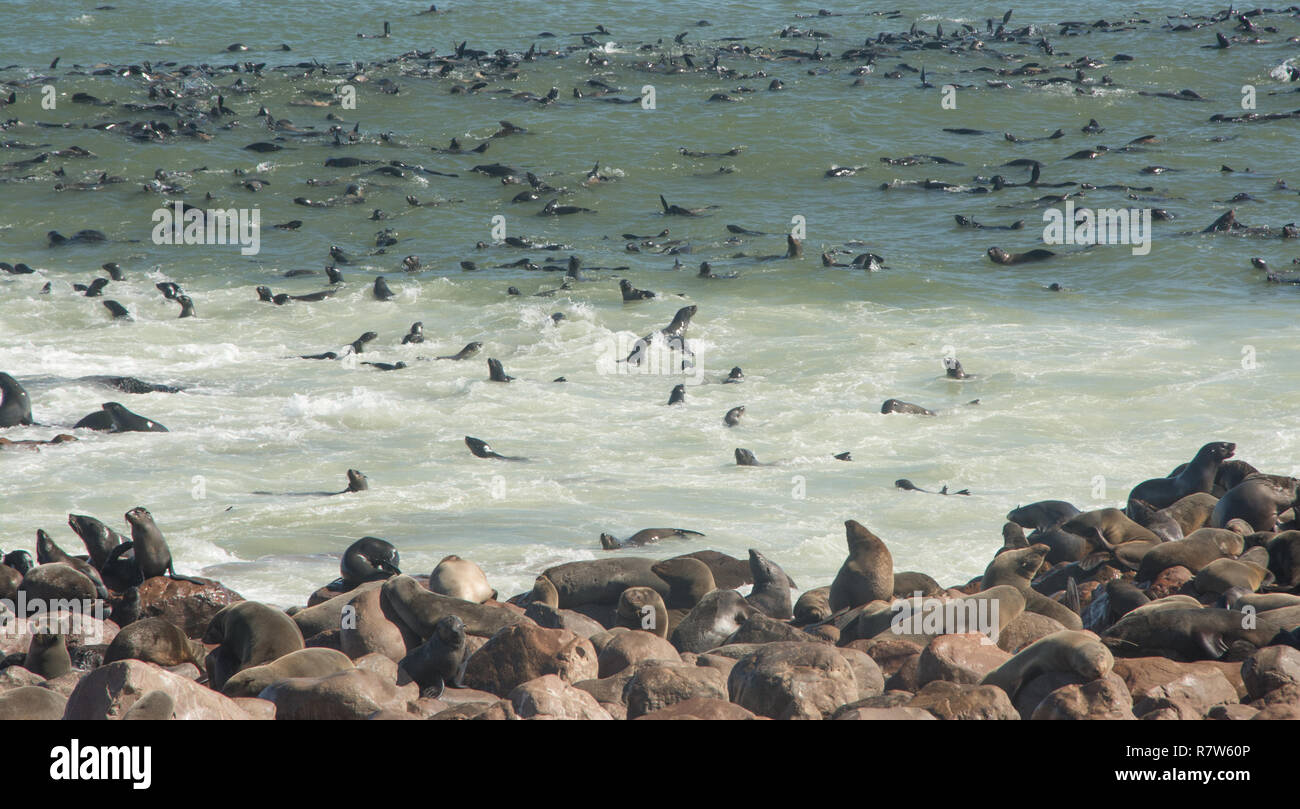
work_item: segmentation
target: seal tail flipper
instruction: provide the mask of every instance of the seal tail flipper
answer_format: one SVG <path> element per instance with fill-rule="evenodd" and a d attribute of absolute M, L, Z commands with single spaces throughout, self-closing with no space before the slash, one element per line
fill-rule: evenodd
<path fill-rule="evenodd" d="M 670 211 L 670 207 L 665 198 L 662 194 L 659 197 L 664 212 L 666 213 Z"/>
<path fill-rule="evenodd" d="M 205 580 L 184 576 L 176 573 L 171 563 L 169 562 L 167 570 L 169 578 L 179 581 L 184 581 L 200 585 L 208 584 Z"/>

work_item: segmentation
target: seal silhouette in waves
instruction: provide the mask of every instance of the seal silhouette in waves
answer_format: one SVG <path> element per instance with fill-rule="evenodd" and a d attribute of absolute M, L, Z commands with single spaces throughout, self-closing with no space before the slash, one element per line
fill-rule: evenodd
<path fill-rule="evenodd" d="M 74 429 L 81 428 L 112 432 L 168 432 L 167 428 L 161 424 L 132 412 L 117 402 L 106 402 L 101 407 L 101 412 L 89 414 L 74 425 Z"/>
<path fill-rule="evenodd" d="M 496 452 L 483 440 L 465 435 L 464 441 L 470 450 L 476 457 L 483 458 L 497 459 L 511 461 L 524 461 L 528 459 L 514 456 L 505 456 Z"/>
<path fill-rule="evenodd" d="M 7 373 L 0 372 L 0 424 L 0 428 L 33 424 L 29 397 L 25 389 L 12 376 Z"/>
<path fill-rule="evenodd" d="M 602 533 L 599 538 L 603 549 L 610 550 L 643 545 L 656 542 L 666 538 L 686 538 L 692 536 L 705 536 L 700 532 L 686 529 L 668 528 L 653 528 L 640 530 L 623 541 L 607 533 Z"/>

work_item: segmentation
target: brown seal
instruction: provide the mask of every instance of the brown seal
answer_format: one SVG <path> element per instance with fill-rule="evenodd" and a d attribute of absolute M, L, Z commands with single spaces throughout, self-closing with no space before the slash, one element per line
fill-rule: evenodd
<path fill-rule="evenodd" d="M 831 584 L 829 604 L 832 611 L 859 606 L 872 601 L 891 599 L 894 589 L 894 574 L 892 556 L 884 542 L 865 527 L 853 520 L 846 520 L 845 525 L 849 555 Z"/>

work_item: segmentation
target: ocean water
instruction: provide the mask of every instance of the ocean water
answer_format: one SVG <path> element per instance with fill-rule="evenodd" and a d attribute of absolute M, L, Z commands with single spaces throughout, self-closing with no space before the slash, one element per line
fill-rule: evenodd
<path fill-rule="evenodd" d="M 1283 12 L 1255 19 L 1265 42 L 1214 49 L 1215 32 L 1246 38 L 1231 22 L 1173 33 L 1165 15 L 1210 15 L 1221 6 L 1100 3 L 1085 11 L 1050 3 L 1017 4 L 1010 26 L 1041 25 L 1056 52 L 986 38 L 984 50 L 884 49 L 859 87 L 841 54 L 883 31 L 981 29 L 1005 7 L 898 4 L 898 13 L 799 18 L 787 3 L 448 3 L 426 16 L 421 3 L 86 2 L 0 4 L 0 77 L 17 95 L 0 113 L 3 163 L 80 145 L 95 156 L 0 168 L 0 260 L 31 264 L 35 275 L 0 275 L 0 367 L 28 387 L 39 426 L 4 430 L 5 438 L 48 438 L 111 400 L 168 426 L 170 433 L 79 434 L 76 444 L 0 453 L 0 549 L 33 548 L 37 527 L 78 553 L 66 514 L 91 513 L 123 531 L 125 510 L 146 505 L 169 540 L 179 572 L 217 578 L 247 597 L 290 606 L 336 576 L 342 550 L 365 534 L 395 542 L 408 572 L 425 573 L 450 552 L 478 562 L 502 595 L 525 590 L 547 565 L 602 556 L 597 536 L 676 526 L 707 535 L 638 551 L 661 558 L 698 549 L 763 550 L 805 588 L 829 583 L 845 556 L 843 520 L 858 519 L 887 541 L 899 570 L 921 570 L 952 586 L 979 574 L 1000 543 L 1004 513 L 1021 503 L 1059 497 L 1086 509 L 1118 504 L 1139 480 L 1165 474 L 1211 439 L 1237 442 L 1239 457 L 1273 473 L 1300 473 L 1297 346 L 1300 287 L 1265 283 L 1251 256 L 1285 272 L 1300 250 L 1276 231 L 1300 217 L 1297 120 L 1213 124 L 1212 114 L 1239 115 L 1246 84 L 1262 114 L 1300 109 L 1298 87 L 1272 75 L 1300 55 L 1300 18 Z M 966 193 L 994 173 L 1024 183 L 1018 157 L 1042 161 L 1042 180 L 1151 189 L 1086 191 L 1078 206 L 1167 208 L 1145 256 L 1125 246 L 1059 247 L 1051 262 L 996 266 L 984 251 L 1042 248 L 1043 187 Z M 128 111 L 123 103 L 152 103 L 140 77 L 91 75 L 96 68 L 145 63 L 209 108 L 220 92 L 236 114 L 198 124 L 212 138 L 145 143 L 86 124 L 177 119 L 173 113 Z M 258 208 L 263 228 L 256 256 L 229 245 L 154 245 L 151 214 L 177 199 L 202 207 Z M 607 357 L 691 303 L 699 308 L 688 334 L 699 374 L 611 374 Z M 448 54 L 463 40 L 472 48 L 551 51 L 467 95 L 473 66 L 432 78 L 426 59 L 391 60 L 418 50 Z M 593 213 L 538 217 L 545 200 L 511 203 L 521 189 L 469 170 L 497 161 L 535 174 Z M 336 297 L 280 307 L 257 302 L 256 285 L 301 295 L 327 287 L 324 276 L 283 278 L 290 269 L 323 270 L 333 243 L 355 257 Z M 276 137 L 256 114 L 261 106 L 305 129 L 327 130 L 331 111 L 363 136 L 355 145 L 286 136 L 283 150 L 263 155 L 241 147 Z M 104 292 L 133 312 L 134 322 L 114 322 L 99 302 L 73 293 L 105 261 L 119 261 L 127 277 Z M 343 346 L 370 329 L 380 334 L 360 359 L 409 363 L 400 372 L 296 357 Z M 181 394 L 124 395 L 75 380 L 90 374 L 129 375 L 185 387 Z M 546 298 L 564 274 L 498 266 L 525 258 L 559 265 L 579 255 L 593 280 Z M 744 76 L 650 70 L 664 52 L 705 68 L 732 36 L 755 52 L 722 54 L 720 64 Z M 403 161 L 457 177 L 410 172 L 403 178 L 322 164 L 337 156 Z M 572 97 L 591 78 L 616 87 L 625 99 L 655 87 L 655 109 Z M 688 253 L 627 252 L 622 234 L 654 235 L 667 227 Z M 1244 224 L 1273 227 L 1272 238 L 1198 233 L 1231 207 Z M 529 132 L 491 140 L 486 154 L 441 155 L 430 148 L 488 138 L 505 119 Z M 881 272 L 821 265 L 819 254 L 836 248 L 885 258 Z M 342 490 L 349 466 L 369 475 L 371 490 L 334 498 L 252 494 Z M 563 245 L 557 252 L 489 246 L 498 215 L 509 234 Z M 111 243 L 48 248 L 46 231 L 103 230 Z M 179 66 L 266 62 L 263 73 L 179 76 Z M 339 197 L 350 182 L 365 187 L 365 203 L 310 209 L 292 199 Z M 153 285 L 179 282 L 199 312 L 185 321 Z M 1063 37 L 1055 23 L 1082 17 L 1136 23 Z M 483 461 L 466 451 L 466 434 L 530 463 Z M 880 403 L 891 396 L 927 406 L 937 417 L 881 415 Z M 779 257 L 794 221 L 807 227 L 803 259 Z M 938 154 L 961 165 L 890 166 L 879 158 Z M 301 105 L 355 85 L 356 109 Z M 953 498 L 895 489 L 895 479 L 973 492 Z M 1082 95 L 1069 80 L 1079 57 L 1099 60 Z M 484 350 L 466 362 L 424 361 L 474 341 Z M 693 218 L 663 216 L 657 196 L 686 207 L 716 206 Z M 956 213 L 996 226 L 1024 219 L 1022 231 L 961 229 Z M 974 379 L 947 380 L 941 360 L 954 352 Z M 617 278 L 660 297 L 624 305 Z M 514 383 L 487 382 L 486 357 L 500 358 Z M 881 185 L 928 178 L 956 184 L 955 191 Z M 771 466 L 737 468 L 734 448 L 746 447 Z M 64 188 L 106 174 L 125 179 L 95 191 Z M 411 322 L 424 322 L 425 344 L 399 345 Z M 398 293 L 389 303 L 369 294 L 378 274 Z M 158 169 L 183 192 L 145 191 Z M 767 233 L 728 244 L 728 223 Z M 400 241 L 375 255 L 375 234 L 392 227 Z M 1049 70 L 1042 76 L 996 76 L 1031 62 Z M 696 279 L 702 260 L 737 280 Z M 1097 160 L 1064 160 L 1075 150 L 1109 146 Z M 739 146 L 735 157 L 687 158 L 678 149 L 721 153 Z M 510 95 L 561 91 L 550 106 Z M 109 108 L 72 102 L 79 91 L 116 103 Z M 316 59 L 329 73 L 276 69 Z M 677 383 L 688 384 L 684 406 L 665 406 Z M 1203 101 L 1140 95 L 1189 89 Z M 721 417 L 738 404 L 748 412 L 733 429 Z M 955 110 L 941 104 L 943 84 L 957 85 Z M 862 167 L 851 177 L 824 177 L 833 165 Z M 425 269 L 408 275 L 398 264 L 414 253 Z M 251 193 L 235 169 L 270 183 Z M 732 366 L 744 368 L 743 384 L 720 384 Z M 830 37 L 778 36 L 789 25 Z M 56 108 L 41 108 L 44 85 L 55 87 Z M 609 182 L 582 185 L 594 163 Z M 1119 152 L 1145 134 L 1157 142 Z M 299 218 L 297 232 L 268 227 Z M 406 195 L 441 205 L 411 208 Z M 1080 131 L 1094 117 L 1105 132 Z"/>

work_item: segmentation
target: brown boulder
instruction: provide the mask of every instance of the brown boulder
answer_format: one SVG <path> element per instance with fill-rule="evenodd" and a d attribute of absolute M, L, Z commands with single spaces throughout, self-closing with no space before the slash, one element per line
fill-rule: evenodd
<path fill-rule="evenodd" d="M 701 697 L 688 699 L 637 717 L 637 721 L 676 720 L 750 720 L 759 718 L 752 712 L 736 704 L 719 699 Z"/>
<path fill-rule="evenodd" d="M 621 703 L 627 705 L 627 718 L 635 718 L 690 699 L 705 698 L 724 700 L 728 699 L 727 676 L 717 669 L 709 667 L 647 664 L 637 668 L 636 672 L 625 685 Z"/>
<path fill-rule="evenodd" d="M 997 646 L 1004 651 L 1014 654 L 1040 639 L 1056 632 L 1066 630 L 1065 626 L 1053 618 L 1039 613 L 1026 611 L 1015 617 L 999 632 Z"/>
<path fill-rule="evenodd" d="M 139 586 L 140 606 L 140 617 L 162 617 L 183 630 L 187 636 L 194 639 L 201 638 L 213 616 L 226 606 L 244 600 L 242 596 L 214 580 L 200 578 L 201 584 L 172 579 L 166 576 L 156 576 L 148 579 Z"/>
<path fill-rule="evenodd" d="M 367 669 L 353 668 L 322 677 L 291 678 L 275 682 L 260 693 L 260 698 L 275 703 L 277 720 L 325 719 L 342 720 L 365 719 L 379 711 L 409 712 L 409 695 L 379 674 Z"/>
<path fill-rule="evenodd" d="M 62 718 L 67 704 L 67 699 L 54 691 L 37 685 L 27 685 L 0 692 L 0 721 L 13 720 L 58 720 Z"/>
<path fill-rule="evenodd" d="M 513 710 L 514 718 L 525 719 L 608 720 L 612 718 L 589 693 L 574 687 L 556 674 L 548 674 L 521 684 L 512 690 L 507 698 Z"/>
<path fill-rule="evenodd" d="M 248 719 L 248 714 L 229 698 L 193 681 L 152 664 L 130 659 L 107 664 L 86 674 L 77 685 L 68 700 L 64 719 L 120 719 L 139 698 L 154 690 L 163 690 L 173 698 L 176 719 Z"/>
<path fill-rule="evenodd" d="M 959 683 L 978 684 L 987 673 L 995 669 L 1010 659 L 1012 655 L 999 648 L 984 635 L 979 633 L 939 635 L 926 646 L 918 661 L 917 679 L 920 686 L 936 680 Z"/>
<path fill-rule="evenodd" d="M 732 669 L 728 678 L 728 689 L 731 701 L 759 715 L 777 719 L 820 719 L 830 716 L 839 706 L 858 699 L 858 685 L 853 668 L 835 648 L 819 643 L 797 642 L 778 642 L 764 645 L 756 651 L 741 658 Z"/>
<path fill-rule="evenodd" d="M 1182 663 L 1162 657 L 1144 657 L 1140 658 L 1120 658 L 1115 661 L 1114 672 L 1123 679 L 1132 696 L 1134 713 L 1142 717 L 1161 707 L 1155 703 L 1160 700 L 1172 700 L 1178 703 L 1179 710 L 1190 710 L 1196 712 L 1196 718 L 1203 718 L 1214 705 L 1240 702 L 1237 690 L 1219 665 L 1204 662 Z"/>
<path fill-rule="evenodd" d="M 1300 651 L 1290 647 L 1280 646 L 1268 646 L 1257 650 L 1241 665 L 1241 674 L 1250 700 L 1259 699 L 1274 690 L 1287 685 L 1300 686 Z"/>
<path fill-rule="evenodd" d="M 1133 712 L 1131 696 L 1123 680 L 1112 672 L 1099 679 L 1084 683 L 1067 685 L 1055 690 L 1042 700 L 1032 714 L 1033 720 L 1056 719 L 1082 720 L 1087 719 L 1114 720 L 1131 720 L 1136 718 Z"/>
<path fill-rule="evenodd" d="M 923 687 L 911 700 L 909 707 L 924 709 L 940 719 L 971 719 L 1016 720 L 1020 718 L 1005 691 L 995 686 L 951 683 L 937 679 Z"/>

